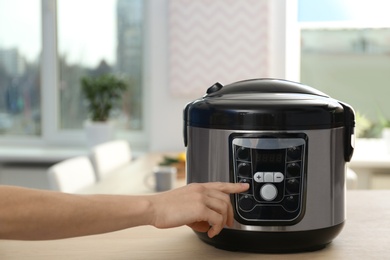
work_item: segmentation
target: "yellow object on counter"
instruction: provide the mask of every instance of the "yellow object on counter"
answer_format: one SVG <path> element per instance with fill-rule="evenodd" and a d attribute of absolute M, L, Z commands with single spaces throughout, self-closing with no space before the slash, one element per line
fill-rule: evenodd
<path fill-rule="evenodd" d="M 179 161 L 184 162 L 186 161 L 186 152 L 183 152 L 179 154 L 178 157 Z"/>
<path fill-rule="evenodd" d="M 164 166 L 169 166 L 176 167 L 177 171 L 177 177 L 178 179 L 182 179 L 185 178 L 185 171 L 186 153 L 184 152 L 182 152 L 175 156 L 164 156 L 162 161 L 159 164 L 159 165 Z"/>

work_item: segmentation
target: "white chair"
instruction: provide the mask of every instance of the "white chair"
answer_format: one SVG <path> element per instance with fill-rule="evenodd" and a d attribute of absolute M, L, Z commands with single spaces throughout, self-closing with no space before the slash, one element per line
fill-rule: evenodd
<path fill-rule="evenodd" d="M 93 166 L 88 156 L 79 156 L 73 158 L 67 159 L 56 164 L 52 166 L 48 169 L 48 176 L 50 185 L 53 190 L 57 190 L 62 192 L 71 193 L 77 193 L 81 189 L 96 182 L 96 175 L 94 171 Z"/>
<path fill-rule="evenodd" d="M 127 164 L 131 161 L 132 157 L 131 149 L 128 141 L 124 140 L 114 140 L 97 145 L 91 149 L 91 159 L 94 166 L 98 181 L 99 180 L 103 179 L 105 176 L 114 170 Z"/>

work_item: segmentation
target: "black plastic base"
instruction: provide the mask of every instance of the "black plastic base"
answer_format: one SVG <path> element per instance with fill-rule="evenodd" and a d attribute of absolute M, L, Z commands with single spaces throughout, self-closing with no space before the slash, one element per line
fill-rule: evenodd
<path fill-rule="evenodd" d="M 206 233 L 195 232 L 202 241 L 221 249 L 232 251 L 240 251 L 266 253 L 289 253 L 320 250 L 326 247 L 341 231 L 344 225 L 344 222 L 338 225 L 326 228 L 306 231 L 282 232 L 273 232 L 251 231 L 227 229 L 223 229 L 219 235 L 210 239 Z"/>

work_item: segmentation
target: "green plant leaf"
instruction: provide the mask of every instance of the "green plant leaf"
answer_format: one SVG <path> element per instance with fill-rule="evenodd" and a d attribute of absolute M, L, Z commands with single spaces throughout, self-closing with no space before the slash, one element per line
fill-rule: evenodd
<path fill-rule="evenodd" d="M 107 121 L 109 117 L 111 110 L 116 107 L 121 98 L 123 93 L 127 90 L 128 87 L 125 80 L 119 78 L 112 74 L 104 74 L 97 77 L 84 77 L 80 79 L 81 87 L 82 92 L 84 96 L 88 103 L 87 107 L 92 121 Z"/>

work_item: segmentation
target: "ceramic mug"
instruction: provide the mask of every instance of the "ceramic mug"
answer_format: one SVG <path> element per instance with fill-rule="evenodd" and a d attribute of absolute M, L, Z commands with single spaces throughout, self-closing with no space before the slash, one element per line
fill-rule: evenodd
<path fill-rule="evenodd" d="M 172 189 L 173 189 L 176 181 L 177 171 L 176 167 L 168 166 L 159 166 L 155 167 L 152 173 L 145 177 L 145 185 L 151 189 L 152 189 L 158 192 L 165 191 Z"/>

